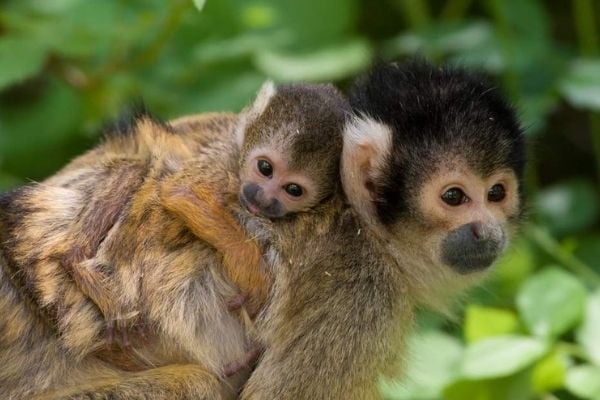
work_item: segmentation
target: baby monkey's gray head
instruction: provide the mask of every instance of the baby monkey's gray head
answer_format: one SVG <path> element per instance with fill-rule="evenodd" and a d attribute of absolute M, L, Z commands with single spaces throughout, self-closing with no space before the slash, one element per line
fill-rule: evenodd
<path fill-rule="evenodd" d="M 344 96 L 332 85 L 302 84 L 276 86 L 268 81 L 262 87 L 253 105 L 242 114 L 237 131 L 237 140 L 240 147 L 240 201 L 250 212 L 273 219 L 310 209 L 337 190 L 339 178 L 339 163 L 342 145 L 342 132 L 346 116 L 350 113 L 350 106 Z"/>
<path fill-rule="evenodd" d="M 403 64 L 390 64 L 375 69 L 355 86 L 351 98 L 356 117 L 349 123 L 345 132 L 342 165 L 342 178 L 344 189 L 355 209 L 379 231 L 410 256 L 404 258 L 414 262 L 409 269 L 421 281 L 436 280 L 446 286 L 456 285 L 477 276 L 476 272 L 487 269 L 506 248 L 510 234 L 522 214 L 522 179 L 525 162 L 525 140 L 513 110 L 496 90 L 475 74 L 456 68 L 438 68 L 420 60 Z"/>

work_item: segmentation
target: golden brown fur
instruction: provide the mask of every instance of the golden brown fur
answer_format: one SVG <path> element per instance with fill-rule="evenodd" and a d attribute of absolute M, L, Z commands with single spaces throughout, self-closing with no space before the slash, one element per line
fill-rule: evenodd
<path fill-rule="evenodd" d="M 250 216 L 239 206 L 238 149 L 233 128 L 241 124 L 232 114 L 215 114 L 177 120 L 168 125 L 159 123 L 146 116 L 139 116 L 130 129 L 108 137 L 104 144 L 77 159 L 45 183 L 23 188 L 5 196 L 1 216 L 6 231 L 2 241 L 7 263 L 14 271 L 12 282 L 35 309 L 47 317 L 46 325 L 57 329 L 59 344 L 78 369 L 88 362 L 104 362 L 107 371 L 97 373 L 98 386 L 56 377 L 26 388 L 18 381 L 30 366 L 24 353 L 23 366 L 3 379 L 16 385 L 9 395 L 48 390 L 47 397 L 105 398 L 110 396 L 125 399 L 143 395 L 151 398 L 179 384 L 177 380 L 162 379 L 154 369 L 176 364 L 197 363 L 190 373 L 182 372 L 181 379 L 194 377 L 198 368 L 213 378 L 232 375 L 256 356 L 246 310 L 240 312 L 241 319 L 228 314 L 227 301 L 240 291 L 249 297 L 244 305 L 254 314 L 266 302 L 270 281 L 255 238 L 265 239 L 269 232 L 259 218 L 250 218 L 253 232 L 249 236 L 241 227 Z M 343 102 L 343 97 L 332 87 L 322 88 L 327 95 L 319 98 L 320 87 L 285 87 L 282 96 L 301 109 L 304 92 L 318 97 L 314 104 L 325 117 L 331 137 L 315 132 L 330 142 L 312 150 L 321 169 L 328 167 L 327 176 L 335 175 L 338 167 L 342 125 L 345 109 L 329 110 L 328 96 Z M 103 349 L 104 329 L 102 317 L 124 329 L 144 324 L 151 333 L 148 344 L 142 340 L 129 352 Z M 292 135 L 304 137 L 300 112 L 294 121 L 277 120 L 265 128 L 283 135 L 295 123 Z M 196 222 L 211 215 L 226 206 L 229 212 L 218 214 L 222 218 L 200 228 Z M 192 206 L 196 198 L 212 199 L 201 209 L 187 207 L 179 198 L 189 199 Z M 242 122 L 260 133 L 261 129 L 252 114 L 254 106 Z M 269 110 L 287 105 L 266 100 L 263 105 Z M 188 393 L 201 393 L 205 384 L 199 380 Z M 198 240 L 195 234 L 211 239 L 212 246 Z M 309 115 L 308 120 L 317 127 L 319 115 Z M 321 178 L 331 188 L 338 183 Z M 238 374 L 230 382 L 239 382 L 244 374 Z M 38 349 L 43 355 L 46 343 L 41 342 Z M 228 386 L 222 377 L 220 391 Z M 323 158 L 324 152 L 332 153 L 329 159 Z M 321 190 L 321 196 L 326 196 L 329 190 Z M 143 390 L 144 383 L 154 390 Z M 54 357 L 48 357 L 49 368 Z"/>
<path fill-rule="evenodd" d="M 227 381 L 219 378 L 228 365 L 244 358 L 251 346 L 246 330 L 239 318 L 229 312 L 225 301 L 238 293 L 238 287 L 223 267 L 222 258 L 212 247 L 197 240 L 182 222 L 175 218 L 160 205 L 158 181 L 176 172 L 190 153 L 225 174 L 214 179 L 220 185 L 227 185 L 226 171 L 235 170 L 237 162 L 232 140 L 236 116 L 229 114 L 213 114 L 173 122 L 169 128 L 145 118 L 138 120 L 132 135 L 109 138 L 102 146 L 79 158 L 46 182 L 21 189 L 3 196 L 1 225 L 3 258 L 0 294 L 0 311 L 9 317 L 0 321 L 0 360 L 6 366 L 0 373 L 0 398 L 23 398 L 26 394 L 56 388 L 104 382 L 90 395 L 80 393 L 77 398 L 139 398 L 141 392 L 149 398 L 167 398 L 167 390 L 192 394 L 189 398 L 217 398 L 221 391 L 231 393 L 243 375 Z M 73 239 L 79 237 L 71 221 L 77 221 L 95 192 L 91 190 L 100 180 L 115 187 L 104 186 L 103 194 L 117 193 L 125 182 L 101 179 L 102 174 L 115 163 L 132 177 L 145 176 L 135 195 L 102 239 L 95 257 L 73 267 L 89 269 L 92 276 L 101 276 L 112 303 L 119 305 L 113 317 L 121 324 L 131 324 L 144 319 L 153 333 L 150 342 L 134 348 L 130 357 L 103 351 L 105 322 L 95 305 L 86 297 L 93 292 L 83 293 L 62 266 L 63 258 L 73 247 Z M 122 369 L 139 370 L 162 366 L 173 371 L 183 370 L 180 379 L 166 379 L 156 370 L 126 374 Z M 240 279 L 240 286 L 260 280 L 263 273 L 254 270 L 252 281 L 240 273 L 232 277 Z M 206 387 L 218 388 L 217 395 L 213 391 L 202 394 Z M 174 365 L 195 363 L 189 370 Z M 210 385 L 198 377 L 212 376 Z M 155 154 L 169 148 L 169 153 Z M 49 398 L 57 398 L 58 394 L 49 394 Z"/>

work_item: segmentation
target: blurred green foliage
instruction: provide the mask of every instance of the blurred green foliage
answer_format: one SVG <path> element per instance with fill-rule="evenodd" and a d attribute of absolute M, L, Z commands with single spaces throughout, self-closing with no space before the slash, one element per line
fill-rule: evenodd
<path fill-rule="evenodd" d="M 485 71 L 517 105 L 531 141 L 531 161 L 527 176 L 530 217 L 520 236 L 484 287 L 475 291 L 452 323 L 423 312 L 418 333 L 410 340 L 405 378 L 398 382 L 382 380 L 382 390 L 387 399 L 511 399 L 600 399 L 600 203 L 598 183 L 600 170 L 600 3 L 590 0 L 543 2 L 539 0 L 194 0 L 5 0 L 0 7 L 0 190 L 49 175 L 96 142 L 104 122 L 116 116 L 131 101 L 141 99 L 163 119 L 211 110 L 239 110 L 249 102 L 262 81 L 269 77 L 277 81 L 333 81 L 344 88 L 375 59 L 400 59 L 418 52 L 436 61 L 453 61 Z"/>

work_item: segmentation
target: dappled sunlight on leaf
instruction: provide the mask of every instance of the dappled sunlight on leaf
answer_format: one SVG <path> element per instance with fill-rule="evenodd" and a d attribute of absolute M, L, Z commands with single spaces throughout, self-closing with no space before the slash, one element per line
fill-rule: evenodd
<path fill-rule="evenodd" d="M 588 108 L 600 111 L 600 59 L 594 59 L 586 60 L 582 59 L 574 62 L 569 74 L 562 82 L 560 87 L 562 92 L 570 103 L 577 107 Z"/>
<path fill-rule="evenodd" d="M 597 221 L 599 213 L 600 201 L 597 191 L 593 184 L 587 181 L 581 180 L 574 180 L 550 187 L 545 189 L 539 193 L 535 203 L 537 213 L 546 226 L 550 229 L 552 233 L 559 235 L 575 232 L 591 226 Z"/>
<path fill-rule="evenodd" d="M 491 337 L 471 344 L 467 347 L 464 359 L 462 360 L 461 375 L 466 378 L 475 379 L 503 377 L 514 373 L 523 369 L 542 357 L 548 351 L 548 345 L 544 340 L 524 336 L 510 335 Z"/>
<path fill-rule="evenodd" d="M 553 266 L 537 274 L 524 283 L 516 299 L 519 312 L 524 323 L 531 333 L 542 337 L 559 336 L 574 326 L 582 317 L 586 296 L 586 289 L 575 277 Z"/>
<path fill-rule="evenodd" d="M 429 399 L 438 397 L 441 393 L 442 389 L 456 377 L 457 369 L 463 350 L 462 346 L 459 341 L 448 335 L 432 331 L 414 335 L 409 342 L 407 352 L 411 360 L 405 373 L 405 378 L 398 382 L 384 381 L 381 390 L 386 399 Z"/>

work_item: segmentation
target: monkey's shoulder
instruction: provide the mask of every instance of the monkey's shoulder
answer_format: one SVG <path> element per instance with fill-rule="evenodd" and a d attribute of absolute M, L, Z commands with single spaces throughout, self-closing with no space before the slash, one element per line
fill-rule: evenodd
<path fill-rule="evenodd" d="M 296 260 L 301 263 L 302 267 L 290 269 L 291 273 L 297 275 L 300 280 L 309 280 L 302 274 L 315 274 L 315 280 L 322 276 L 337 275 L 338 282 L 357 282 L 365 278 L 375 284 L 380 284 L 376 280 L 388 274 L 389 266 L 382 255 L 384 252 L 381 241 L 377 239 L 351 208 L 347 206 L 340 207 L 334 204 L 329 206 L 329 211 L 316 208 L 316 212 L 301 216 L 295 221 L 289 223 L 285 229 L 278 229 L 278 245 L 285 258 L 292 261 Z M 302 237 L 302 241 L 295 240 Z"/>

